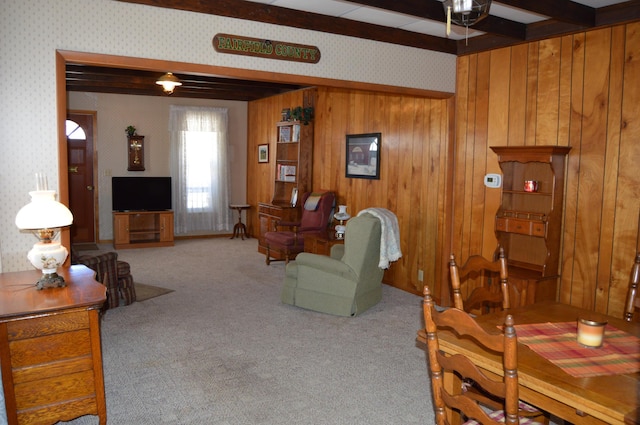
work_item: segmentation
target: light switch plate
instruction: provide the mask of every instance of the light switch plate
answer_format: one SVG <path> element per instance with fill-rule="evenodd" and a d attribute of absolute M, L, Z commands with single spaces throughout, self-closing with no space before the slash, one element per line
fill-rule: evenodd
<path fill-rule="evenodd" d="M 486 187 L 493 188 L 497 188 L 501 187 L 501 175 L 499 174 L 486 174 L 484 178 L 484 183 Z"/>

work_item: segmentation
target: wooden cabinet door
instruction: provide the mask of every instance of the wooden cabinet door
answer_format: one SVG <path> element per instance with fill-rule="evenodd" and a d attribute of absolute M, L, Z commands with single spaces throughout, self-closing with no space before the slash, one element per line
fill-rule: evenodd
<path fill-rule="evenodd" d="M 159 217 L 160 221 L 160 234 L 159 238 L 161 242 L 173 241 L 174 237 L 173 215 L 172 211 L 167 213 L 161 213 Z"/>
<path fill-rule="evenodd" d="M 127 244 L 130 242 L 129 233 L 129 214 L 114 214 L 114 224 L 113 229 L 114 235 L 114 244 Z"/>

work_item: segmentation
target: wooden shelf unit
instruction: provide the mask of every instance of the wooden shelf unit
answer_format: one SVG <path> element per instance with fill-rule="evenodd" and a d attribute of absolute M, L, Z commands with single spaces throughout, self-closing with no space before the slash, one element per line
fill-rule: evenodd
<path fill-rule="evenodd" d="M 119 249 L 148 247 L 165 247 L 174 245 L 174 223 L 172 211 L 136 211 L 134 212 L 113 212 L 114 249 Z"/>
<path fill-rule="evenodd" d="M 495 231 L 499 244 L 504 248 L 509 268 L 509 277 L 512 293 L 512 307 L 545 300 L 556 300 L 559 278 L 560 245 L 562 232 L 562 217 L 566 158 L 571 148 L 558 146 L 529 146 L 507 147 L 490 147 L 498 156 L 498 160 L 503 173 L 503 183 L 501 203 L 495 218 Z M 534 192 L 524 191 L 524 183 L 528 180 L 538 181 L 538 190 Z"/>
<path fill-rule="evenodd" d="M 297 121 L 290 122 L 277 122 L 276 127 L 276 142 L 274 188 L 272 203 L 281 205 L 290 203 L 293 189 L 297 187 L 299 195 L 311 189 L 312 171 L 313 123 L 304 124 Z"/>
<path fill-rule="evenodd" d="M 271 203 L 258 203 L 259 235 L 258 251 L 266 255 L 266 244 L 263 237 L 266 232 L 277 230 L 275 225 L 280 221 L 294 222 L 299 220 L 301 212 L 300 201 L 302 194 L 311 190 L 313 143 L 314 131 L 313 122 L 305 124 L 298 121 L 284 121 L 276 123 L 274 134 L 276 139 L 275 150 L 273 193 Z M 296 205 L 291 204 L 294 188 L 298 192 Z M 275 259 L 279 259 L 275 253 Z"/>

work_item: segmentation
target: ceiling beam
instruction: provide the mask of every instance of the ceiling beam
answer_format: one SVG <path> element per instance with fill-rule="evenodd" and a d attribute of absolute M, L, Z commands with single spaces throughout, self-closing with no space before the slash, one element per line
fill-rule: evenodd
<path fill-rule="evenodd" d="M 343 35 L 436 51 L 447 53 L 456 54 L 456 41 L 414 32 L 331 16 L 279 7 L 266 4 L 240 0 L 219 0 L 207 2 L 196 0 L 118 0 L 123 2 L 141 4 L 151 6 L 176 9 L 242 19 L 303 29 Z"/>
<path fill-rule="evenodd" d="M 342 18 L 242 0 L 219 0 L 213 1 L 191 0 L 118 0 L 124 2 L 210 14 L 354 37 L 459 55 L 466 54 L 569 34 L 594 28 L 640 20 L 640 0 L 631 0 L 598 9 L 568 0 L 493 0 L 495 4 L 502 4 L 549 18 L 529 24 L 517 22 L 491 15 L 475 24 L 472 28 L 486 34 L 457 41 L 449 38 L 429 35 Z M 441 22 L 446 20 L 441 0 L 349 0 L 350 3 L 399 13 L 418 18 Z"/>

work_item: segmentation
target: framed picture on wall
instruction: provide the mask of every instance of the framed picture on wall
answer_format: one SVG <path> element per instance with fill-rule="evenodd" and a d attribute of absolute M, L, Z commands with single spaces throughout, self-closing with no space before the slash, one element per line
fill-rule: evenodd
<path fill-rule="evenodd" d="M 269 145 L 267 144 L 262 144 L 258 146 L 258 162 L 261 163 L 268 163 L 269 161 Z"/>
<path fill-rule="evenodd" d="M 379 179 L 380 175 L 380 157 L 381 133 L 368 133 L 368 134 L 346 135 L 346 178 L 352 178 Z"/>

